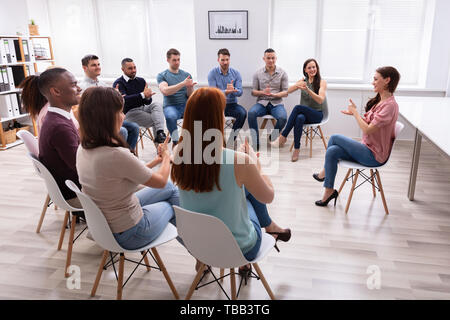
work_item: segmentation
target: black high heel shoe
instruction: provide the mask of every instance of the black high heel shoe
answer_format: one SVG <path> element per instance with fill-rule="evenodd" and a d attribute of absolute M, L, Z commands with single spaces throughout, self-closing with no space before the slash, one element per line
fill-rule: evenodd
<path fill-rule="evenodd" d="M 314 173 L 313 176 L 314 179 L 320 182 L 322 182 L 326 179 L 324 178 L 319 178 L 319 174 L 318 173 Z"/>
<path fill-rule="evenodd" d="M 277 251 L 280 252 L 279 247 L 278 249 L 277 243 L 279 240 L 285 242 L 289 241 L 291 237 L 291 231 L 289 228 L 285 230 L 287 231 L 279 232 L 266 232 L 269 234 L 273 235 L 277 235 L 276 242 L 274 246 Z"/>
<path fill-rule="evenodd" d="M 314 203 L 318 206 L 323 206 L 321 207 L 327 206 L 329 202 L 333 199 L 334 199 L 334 206 L 336 206 L 336 201 L 338 197 L 339 194 L 337 190 L 335 188 L 333 192 L 325 201 L 319 200 Z"/>

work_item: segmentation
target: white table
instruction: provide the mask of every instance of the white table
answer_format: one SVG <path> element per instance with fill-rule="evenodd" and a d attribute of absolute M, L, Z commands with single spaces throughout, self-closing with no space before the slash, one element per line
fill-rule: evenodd
<path fill-rule="evenodd" d="M 410 175 L 408 191 L 408 197 L 410 201 L 414 200 L 414 196 L 421 144 L 422 137 L 424 137 L 441 151 L 445 155 L 450 156 L 450 98 L 440 97 L 406 97 L 396 96 L 395 98 L 399 106 L 400 114 L 416 129 L 413 156 Z"/>

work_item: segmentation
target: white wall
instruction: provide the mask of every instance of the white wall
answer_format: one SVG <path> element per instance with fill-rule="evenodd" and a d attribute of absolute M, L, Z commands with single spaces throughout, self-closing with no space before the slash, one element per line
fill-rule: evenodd
<path fill-rule="evenodd" d="M 25 0 L 0 0 L 0 34 L 5 35 L 15 35 L 19 32 L 24 35 L 24 34 L 28 34 L 28 25 L 29 19 L 28 8 Z"/>

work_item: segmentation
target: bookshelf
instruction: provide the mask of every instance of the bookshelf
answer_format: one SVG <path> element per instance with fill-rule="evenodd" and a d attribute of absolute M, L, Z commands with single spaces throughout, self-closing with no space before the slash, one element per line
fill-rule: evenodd
<path fill-rule="evenodd" d="M 37 72 L 41 72 L 45 70 L 47 65 L 55 65 L 51 39 L 49 36 L 32 36 L 10 35 L 0 35 L 0 45 L 3 51 L 2 53 L 3 57 L 0 57 L 0 68 L 5 69 L 9 68 L 8 73 L 11 88 L 13 83 L 15 88 L 7 90 L 0 91 L 0 121 L 0 150 L 5 150 L 22 143 L 19 139 L 10 143 L 6 143 L 6 135 L 11 133 L 4 130 L 4 126 L 15 121 L 19 122 L 22 121 L 31 120 L 34 134 L 37 135 L 37 128 L 35 119 L 30 119 L 30 115 L 24 112 L 20 97 L 21 90 L 17 88 L 24 78 Z M 13 106 L 16 99 L 18 104 L 18 109 L 12 114 L 8 112 L 6 104 L 8 98 Z M 5 44 L 10 43 L 9 51 Z M 7 53 L 11 56 L 6 57 L 3 53 Z M 44 68 L 40 68 L 40 64 L 44 64 Z M 15 58 L 11 57 L 15 54 Z M 2 105 L 1 101 L 5 101 Z"/>

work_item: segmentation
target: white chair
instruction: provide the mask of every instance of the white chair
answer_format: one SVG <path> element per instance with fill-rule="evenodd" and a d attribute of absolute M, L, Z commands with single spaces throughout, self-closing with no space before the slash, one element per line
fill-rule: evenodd
<path fill-rule="evenodd" d="M 69 273 L 67 271 L 71 263 L 72 251 L 74 242 L 86 229 L 85 227 L 76 238 L 74 241 L 74 237 L 77 213 L 84 210 L 80 208 L 76 208 L 69 205 L 62 195 L 58 185 L 52 175 L 48 170 L 38 159 L 34 157 L 30 155 L 29 156 L 34 165 L 36 170 L 39 175 L 45 182 L 49 195 L 53 202 L 65 211 L 65 215 L 63 223 L 61 228 L 60 237 L 58 245 L 58 250 L 60 250 L 64 239 L 65 229 L 69 220 L 70 228 L 70 233 L 66 260 L 65 277 L 69 277 Z"/>
<path fill-rule="evenodd" d="M 323 117 L 321 122 L 320 123 L 308 124 L 304 124 L 303 128 L 303 132 L 305 136 L 305 143 L 307 147 L 308 145 L 308 141 L 309 139 L 310 147 L 310 159 L 312 156 L 312 142 L 313 138 L 317 135 L 321 138 L 325 148 L 326 151 L 327 147 L 327 144 L 325 140 L 325 138 L 321 129 L 321 125 L 322 126 L 328 122 L 329 118 L 328 106 L 326 104 L 323 108 L 322 113 L 323 111 Z M 294 141 L 290 148 L 291 152 L 294 146 Z"/>
<path fill-rule="evenodd" d="M 114 257 L 120 253 L 119 266 L 119 273 L 115 275 L 118 281 L 117 288 L 117 300 L 122 300 L 122 290 L 139 265 L 145 265 L 148 272 L 153 268 L 161 270 L 175 298 L 179 299 L 178 294 L 167 271 L 163 262 L 160 257 L 156 247 L 174 239 L 177 237 L 177 231 L 175 227 L 169 223 L 163 232 L 153 241 L 147 245 L 141 248 L 133 250 L 128 250 L 121 247 L 117 242 L 113 235 L 104 215 L 94 202 L 85 194 L 81 192 L 77 186 L 71 180 L 66 180 L 66 184 L 70 189 L 76 193 L 81 202 L 85 212 L 86 221 L 94 241 L 104 249 L 103 256 L 98 271 L 94 285 L 91 292 L 91 296 L 95 296 L 96 291 L 104 268 L 106 268 L 105 263 L 109 253 L 111 257 L 109 264 L 115 264 Z M 124 267 L 125 260 L 138 264 L 123 285 Z M 139 252 L 143 255 L 139 262 L 127 259 L 125 259 L 125 253 L 137 253 Z M 153 258 L 158 267 L 151 267 L 147 255 L 148 254 Z M 146 264 L 141 264 L 143 260 Z"/>
<path fill-rule="evenodd" d="M 271 115 L 263 115 L 265 116 L 261 117 L 263 120 L 261 125 L 260 130 L 265 129 L 266 125 L 269 120 L 272 122 L 273 127 L 275 127 L 276 123 L 276 118 L 275 118 Z"/>
<path fill-rule="evenodd" d="M 30 154 L 37 159 L 38 157 L 39 151 L 38 142 L 37 138 L 28 131 L 26 130 L 20 130 L 16 135 L 23 141 L 26 147 L 29 154 Z M 41 229 L 43 222 L 47 209 L 51 204 L 51 200 L 49 195 L 47 194 L 42 210 L 36 231 L 36 233 L 39 233 Z M 55 204 L 55 206 L 55 211 L 57 208 Z"/>
<path fill-rule="evenodd" d="M 388 163 L 389 157 L 384 164 L 379 166 L 371 167 L 364 166 L 356 162 L 344 160 L 340 160 L 338 163 L 340 167 L 348 168 L 347 173 L 338 191 L 340 195 L 347 180 L 352 179 L 352 185 L 345 209 L 345 213 L 347 213 L 350 205 L 354 190 L 366 182 L 370 182 L 372 186 L 373 196 L 376 196 L 375 188 L 380 192 L 384 208 L 386 214 L 389 214 L 379 172 L 378 169 L 384 167 Z M 397 121 L 395 126 L 394 141 L 391 150 L 391 154 L 393 149 L 396 139 L 405 126 L 402 123 Z M 359 176 L 364 178 L 363 182 L 357 186 L 356 185 L 357 180 Z M 370 177 L 364 173 L 364 170 L 370 170 Z M 357 170 L 355 174 L 353 174 L 353 170 Z"/>
<path fill-rule="evenodd" d="M 237 298 L 236 292 L 235 273 L 234 268 L 242 266 L 251 263 L 256 271 L 271 299 L 275 298 L 266 280 L 257 263 L 259 261 L 265 257 L 274 246 L 275 242 L 274 238 L 266 233 L 262 232 L 262 241 L 260 249 L 256 258 L 249 262 L 244 256 L 231 232 L 225 224 L 218 218 L 208 215 L 187 210 L 177 206 L 173 206 L 176 214 L 177 227 L 178 232 L 184 243 L 188 251 L 198 260 L 202 262 L 199 269 L 186 297 L 187 301 L 190 299 L 200 280 L 204 270 L 207 266 L 221 268 L 221 269 L 230 268 L 231 294 L 233 301 Z M 219 285 L 228 298 L 228 296 L 211 270 L 210 270 Z M 221 279 L 227 276 L 224 277 L 221 270 Z"/>

